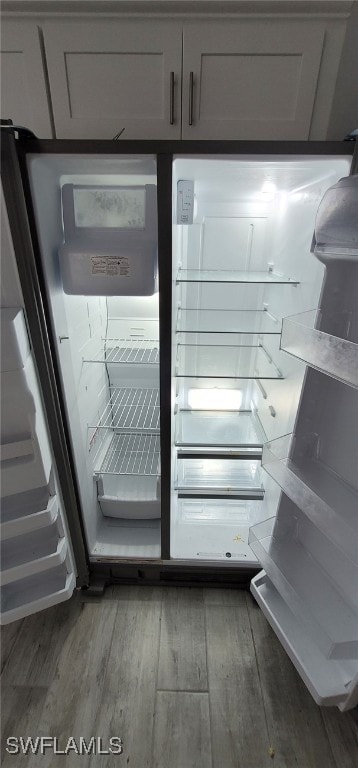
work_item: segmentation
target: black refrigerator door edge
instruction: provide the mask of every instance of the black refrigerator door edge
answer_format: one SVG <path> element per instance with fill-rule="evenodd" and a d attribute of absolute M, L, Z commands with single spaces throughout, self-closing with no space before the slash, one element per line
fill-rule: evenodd
<path fill-rule="evenodd" d="M 89 571 L 83 525 L 80 513 L 80 506 L 74 476 L 69 440 L 60 393 L 59 379 L 51 344 L 44 299 L 41 290 L 39 275 L 40 258 L 36 262 L 35 251 L 37 245 L 35 232 L 30 230 L 31 210 L 31 200 L 29 186 L 25 178 L 23 183 L 14 135 L 6 131 L 1 131 L 1 178 L 13 244 L 23 296 L 28 328 L 48 423 L 52 447 L 67 519 L 75 561 L 78 586 L 88 585 Z"/>

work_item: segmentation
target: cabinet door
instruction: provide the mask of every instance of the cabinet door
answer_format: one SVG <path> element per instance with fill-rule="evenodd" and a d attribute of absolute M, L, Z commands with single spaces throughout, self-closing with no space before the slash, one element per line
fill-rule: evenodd
<path fill-rule="evenodd" d="M 183 122 L 182 135 L 184 139 L 196 138 L 205 139 L 308 139 L 324 39 L 324 23 L 317 21 L 294 20 L 294 22 L 270 19 L 262 20 L 244 19 L 219 23 L 190 22 L 184 26 L 183 67 Z"/>
<path fill-rule="evenodd" d="M 152 21 L 145 20 L 102 22 L 84 22 L 80 20 L 62 23 L 50 22 L 44 25 L 44 39 L 57 138 L 98 138 L 111 139 L 124 129 L 122 138 L 180 138 L 181 38 L 181 25 L 160 20 Z"/>
<path fill-rule="evenodd" d="M 12 119 L 13 123 L 25 126 L 35 132 L 39 138 L 52 138 L 50 115 L 42 57 L 39 30 L 34 22 L 14 21 L 3 21 L 1 32 L 1 118 L 6 119 Z"/>

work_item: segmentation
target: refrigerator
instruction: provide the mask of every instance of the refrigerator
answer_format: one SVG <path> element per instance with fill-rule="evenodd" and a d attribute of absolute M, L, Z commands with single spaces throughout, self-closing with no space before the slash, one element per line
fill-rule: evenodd
<path fill-rule="evenodd" d="M 39 140 L 28 132 L 9 127 L 2 130 L 2 184 L 5 208 L 4 220 L 12 239 L 14 279 L 20 282 L 23 300 L 20 306 L 2 305 L 2 364 L 3 420 L 1 429 L 2 503 L 1 621 L 5 624 L 71 597 L 76 585 L 100 594 L 106 583 L 250 585 L 250 589 L 317 703 L 348 709 L 358 704 L 358 180 L 355 142 L 248 142 L 84 141 Z"/>

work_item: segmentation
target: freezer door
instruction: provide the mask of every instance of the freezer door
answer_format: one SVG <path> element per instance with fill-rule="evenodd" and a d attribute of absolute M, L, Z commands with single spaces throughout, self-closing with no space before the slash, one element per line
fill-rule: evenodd
<path fill-rule="evenodd" d="M 2 165 L 1 208 L 2 215 L 1 240 L 2 264 L 1 299 L 1 410 L 2 414 L 0 435 L 1 495 L 0 529 L 1 545 L 0 588 L 1 601 L 0 622 L 6 624 L 70 598 L 77 584 L 85 584 L 87 580 L 87 566 L 82 535 L 78 535 L 79 517 L 73 489 L 69 489 L 70 467 L 64 463 L 67 455 L 58 420 L 61 413 L 54 414 L 56 390 L 45 374 L 48 369 L 48 360 L 37 355 L 41 334 L 40 323 L 34 321 L 38 308 L 30 278 L 24 278 L 24 266 L 31 264 L 31 246 L 26 237 L 26 219 L 22 227 L 20 200 L 13 200 L 18 169 L 11 163 L 12 157 L 9 151 Z M 22 254 L 19 263 L 16 245 Z"/>
<path fill-rule="evenodd" d="M 357 476 L 358 446 L 358 232 L 357 227 L 358 175 L 352 175 L 336 184 L 323 199 L 317 217 L 322 232 L 316 231 L 313 259 L 325 261 L 326 272 L 318 310 L 282 320 L 281 348 L 308 364 L 293 434 L 276 439 L 263 446 L 263 468 L 282 490 L 276 516 L 251 528 L 249 542 L 263 569 L 251 582 L 251 591 L 317 703 L 321 705 L 337 705 L 342 712 L 358 704 L 358 491 Z"/>

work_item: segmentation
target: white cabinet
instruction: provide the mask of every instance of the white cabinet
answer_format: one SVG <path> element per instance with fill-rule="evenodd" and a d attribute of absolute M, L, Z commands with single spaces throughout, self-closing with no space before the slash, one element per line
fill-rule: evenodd
<path fill-rule="evenodd" d="M 76 20 L 59 23 L 55 21 L 43 24 L 46 56 L 57 138 L 112 138 L 123 130 L 123 139 L 180 138 L 181 47 L 181 24 L 159 20 L 125 20 L 115 19 L 111 22 Z"/>
<path fill-rule="evenodd" d="M 40 31 L 34 22 L 18 21 L 3 21 L 1 29 L 1 119 L 12 119 L 13 123 L 26 126 L 42 138 L 51 138 L 52 134 L 50 114 L 41 46 Z"/>
<path fill-rule="evenodd" d="M 263 20 L 247 19 L 219 23 L 195 21 L 184 25 L 183 46 L 183 90 L 182 135 L 183 139 L 308 139 L 325 35 L 325 22 L 310 20 L 280 20 L 272 18 Z"/>

